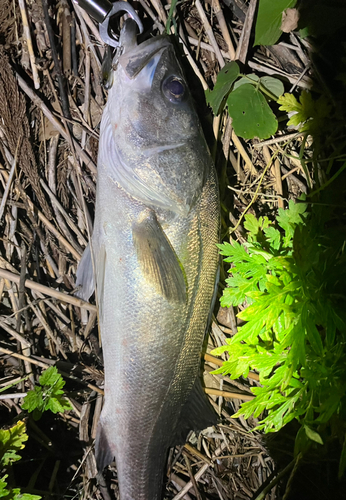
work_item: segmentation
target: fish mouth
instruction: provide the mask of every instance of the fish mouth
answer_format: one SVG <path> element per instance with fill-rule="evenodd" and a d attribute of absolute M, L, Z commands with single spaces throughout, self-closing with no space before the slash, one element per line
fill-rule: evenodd
<path fill-rule="evenodd" d="M 120 64 L 128 77 L 133 80 L 140 72 L 158 52 L 162 51 L 172 45 L 169 39 L 166 35 L 160 35 L 142 42 L 140 45 L 136 45 L 132 48 L 127 46 L 125 53 L 119 57 L 118 64 Z"/>

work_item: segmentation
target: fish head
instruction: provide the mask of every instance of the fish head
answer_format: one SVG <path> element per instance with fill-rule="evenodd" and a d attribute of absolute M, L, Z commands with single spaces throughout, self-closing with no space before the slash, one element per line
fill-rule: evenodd
<path fill-rule="evenodd" d="M 150 207 L 165 209 L 180 215 L 186 215 L 195 204 L 202 190 L 212 162 L 183 72 L 175 54 L 174 47 L 167 36 L 154 37 L 138 45 L 131 29 L 123 31 L 124 52 L 117 60 L 101 130 L 101 135 L 99 159 L 108 165 L 109 175 L 130 194 Z"/>

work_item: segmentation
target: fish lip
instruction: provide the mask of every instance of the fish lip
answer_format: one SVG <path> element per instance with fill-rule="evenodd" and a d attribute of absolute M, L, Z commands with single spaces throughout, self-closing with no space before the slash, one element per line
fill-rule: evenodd
<path fill-rule="evenodd" d="M 119 57 L 118 64 L 122 67 L 126 74 L 130 79 L 134 79 L 153 57 L 158 52 L 172 46 L 172 45 L 167 35 L 162 35 L 149 39 L 129 50 Z"/>

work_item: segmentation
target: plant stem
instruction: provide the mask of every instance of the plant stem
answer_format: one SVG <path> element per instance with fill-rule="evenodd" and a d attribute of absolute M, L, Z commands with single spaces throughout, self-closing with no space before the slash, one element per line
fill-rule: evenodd
<path fill-rule="evenodd" d="M 300 460 L 300 455 L 297 456 L 299 457 L 297 457 L 293 460 L 279 473 L 277 475 L 262 491 L 258 496 L 253 499 L 255 500 L 263 500 L 269 491 L 287 474 L 291 471 L 296 464 L 298 460 L 299 458 Z"/>

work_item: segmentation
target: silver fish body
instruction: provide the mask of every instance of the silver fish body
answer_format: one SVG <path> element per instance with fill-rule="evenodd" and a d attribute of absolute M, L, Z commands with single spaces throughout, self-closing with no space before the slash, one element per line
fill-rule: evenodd
<path fill-rule="evenodd" d="M 196 414 L 204 414 L 201 422 L 207 425 L 212 411 L 204 407 L 198 377 L 202 344 L 215 286 L 215 278 L 218 265 L 219 203 L 215 171 L 180 67 L 168 38 L 158 37 L 137 45 L 129 35 L 125 52 L 119 59 L 102 119 L 99 145 L 96 208 L 92 245 L 105 372 L 105 402 L 100 419 L 96 444 L 96 455 L 99 471 L 116 458 L 121 500 L 160 500 L 167 449 L 177 442 L 180 427 L 191 428 Z M 79 295 L 87 299 L 93 291 L 93 275 L 89 250 L 87 249 L 78 268 L 77 281 L 83 287 Z"/>

